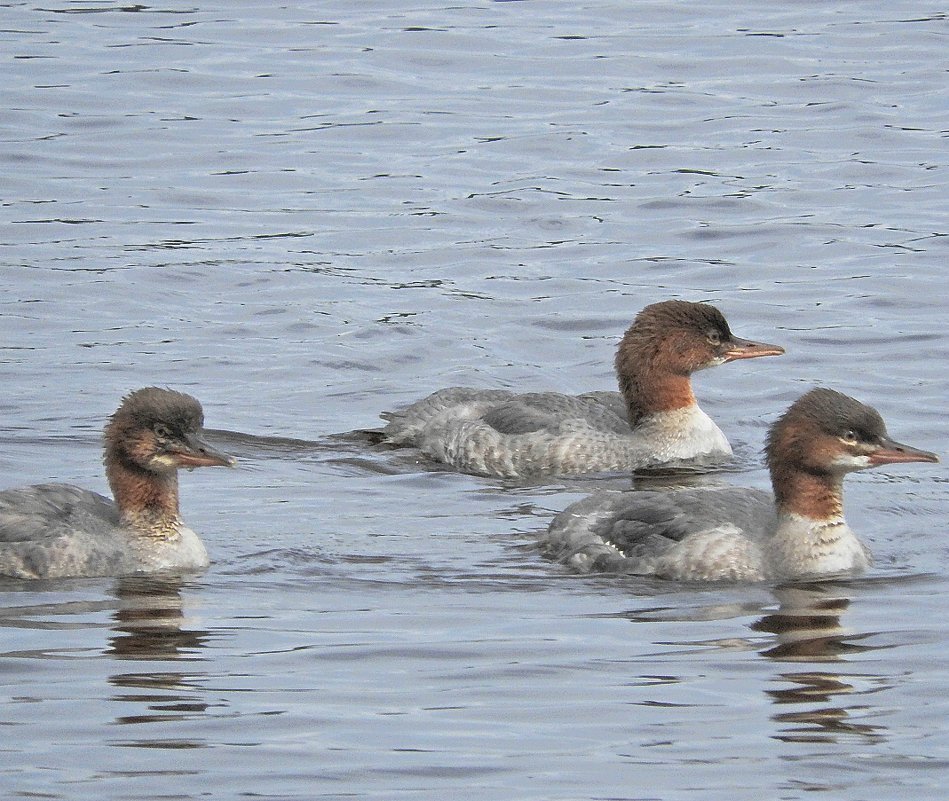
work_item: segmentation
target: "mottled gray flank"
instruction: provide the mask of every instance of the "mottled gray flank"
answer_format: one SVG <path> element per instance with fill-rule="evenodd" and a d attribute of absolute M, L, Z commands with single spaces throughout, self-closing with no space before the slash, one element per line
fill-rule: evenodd
<path fill-rule="evenodd" d="M 653 491 L 599 492 L 572 505 L 555 517 L 540 544 L 549 556 L 583 572 L 605 571 L 657 576 L 666 579 L 692 581 L 759 581 L 769 579 L 799 579 L 859 572 L 871 564 L 870 553 L 842 519 L 817 522 L 791 516 L 777 517 L 772 496 L 761 490 L 730 487 L 707 487 L 664 492 Z"/>
<path fill-rule="evenodd" d="M 187 571 L 204 568 L 209 564 L 206 549 L 194 532 L 180 524 L 172 536 L 155 539 L 122 524 L 115 503 L 100 494 L 63 484 L 43 484 L 0 491 L 0 575 L 29 579 L 77 576 L 110 576 L 175 569 Z"/>
<path fill-rule="evenodd" d="M 416 446 L 428 456 L 468 473 L 510 477 L 527 477 L 539 475 L 573 475 L 602 471 L 628 471 L 652 467 L 711 466 L 720 464 L 731 456 L 731 449 L 721 429 L 697 406 L 649 415 L 633 431 L 629 427 L 620 393 L 600 392 L 571 396 L 551 392 L 526 394 L 455 387 L 441 390 L 398 412 L 390 413 L 384 433 L 392 444 Z"/>
<path fill-rule="evenodd" d="M 776 518 L 772 496 L 764 491 L 725 487 L 704 487 L 666 492 L 661 491 L 597 492 L 571 505 L 553 519 L 541 545 L 549 556 L 582 571 L 614 571 L 647 574 L 661 573 L 660 561 L 682 542 L 700 532 L 730 527 L 735 530 L 763 533 L 773 528 Z"/>

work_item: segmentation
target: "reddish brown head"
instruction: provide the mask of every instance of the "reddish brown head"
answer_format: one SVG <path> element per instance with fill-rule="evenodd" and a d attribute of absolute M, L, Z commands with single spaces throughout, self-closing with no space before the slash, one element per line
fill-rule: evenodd
<path fill-rule="evenodd" d="M 203 412 L 200 403 L 189 395 L 171 390 L 153 387 L 148 387 L 128 394 L 105 428 L 105 459 L 107 466 L 112 462 L 122 462 L 127 466 L 154 473 L 174 471 L 181 467 L 230 466 L 235 462 L 232 458 L 215 450 L 201 439 Z"/>
<path fill-rule="evenodd" d="M 627 402 L 631 425 L 635 425 L 642 416 L 659 411 L 667 411 L 685 407 L 695 402 L 689 378 L 693 372 L 735 360 L 782 354 L 785 350 L 779 346 L 745 340 L 733 335 L 724 316 L 714 307 L 707 304 L 678 300 L 670 300 L 646 306 L 637 316 L 621 341 L 617 351 L 615 363 L 620 389 Z"/>
<path fill-rule="evenodd" d="M 820 388 L 810 391 L 795 401 L 769 431 L 766 453 L 777 502 L 788 509 L 814 518 L 825 516 L 831 505 L 839 512 L 842 480 L 845 473 L 891 463 L 916 462 L 938 462 L 935 454 L 896 442 L 888 436 L 884 421 L 876 410 L 850 397 L 830 389 Z"/>

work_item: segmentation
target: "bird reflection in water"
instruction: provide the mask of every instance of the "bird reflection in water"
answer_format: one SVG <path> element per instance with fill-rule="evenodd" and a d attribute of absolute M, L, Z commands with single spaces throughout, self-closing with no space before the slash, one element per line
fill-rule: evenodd
<path fill-rule="evenodd" d="M 846 631 L 841 624 L 841 617 L 850 605 L 845 586 L 827 582 L 780 587 L 774 591 L 780 605 L 777 611 L 763 616 L 752 626 L 753 630 L 775 634 L 778 643 L 761 651 L 762 655 L 776 661 L 794 661 L 814 663 L 845 663 L 847 655 L 872 650 L 872 646 L 862 645 L 855 641 L 869 636 Z M 771 718 L 782 727 L 773 737 L 786 742 L 833 742 L 856 737 L 863 741 L 880 741 L 886 738 L 886 727 L 856 721 L 855 715 L 865 718 L 873 713 L 873 707 L 868 704 L 844 706 L 834 700 L 840 697 L 864 696 L 881 690 L 877 683 L 867 690 L 859 689 L 850 677 L 837 672 L 809 670 L 777 674 L 776 678 L 792 686 L 766 691 L 776 705 L 806 705 L 811 708 L 776 713 Z"/>
<path fill-rule="evenodd" d="M 182 628 L 186 621 L 182 608 L 181 590 L 182 580 L 176 577 L 159 578 L 146 576 L 120 578 L 115 589 L 119 603 L 114 615 L 113 635 L 107 653 L 118 658 L 129 659 L 194 659 L 207 642 L 209 635 L 208 631 Z"/>
<path fill-rule="evenodd" d="M 157 663 L 152 670 L 113 674 L 109 682 L 121 691 L 116 700 L 146 705 L 147 710 L 138 714 L 117 717 L 116 724 L 132 724 L 177 721 L 204 716 L 212 705 L 205 700 L 203 683 L 192 666 L 187 671 L 162 669 L 165 663 L 196 662 L 202 659 L 200 652 L 206 646 L 210 636 L 206 630 L 185 627 L 187 620 L 183 611 L 181 593 L 182 581 L 175 577 L 141 577 L 120 578 L 116 586 L 118 605 L 113 615 L 113 632 L 106 655 L 115 659 Z M 204 742 L 178 738 L 160 741 L 161 747 L 182 748 L 204 747 Z M 160 743 L 148 739 L 129 744 L 156 748 Z"/>

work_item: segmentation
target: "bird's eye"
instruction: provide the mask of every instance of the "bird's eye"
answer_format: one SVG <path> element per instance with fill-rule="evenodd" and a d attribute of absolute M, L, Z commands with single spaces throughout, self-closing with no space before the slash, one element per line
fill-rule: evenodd
<path fill-rule="evenodd" d="M 707 337 L 709 343 L 718 346 L 721 342 L 721 334 L 717 331 L 712 331 L 708 332 Z"/>
<path fill-rule="evenodd" d="M 161 423 L 157 423 L 153 428 L 155 435 L 161 439 L 167 439 L 171 437 L 171 431 L 165 424 Z"/>
<path fill-rule="evenodd" d="M 842 440 L 850 444 L 855 444 L 858 440 L 858 436 L 856 432 L 852 429 L 848 429 L 842 436 Z"/>

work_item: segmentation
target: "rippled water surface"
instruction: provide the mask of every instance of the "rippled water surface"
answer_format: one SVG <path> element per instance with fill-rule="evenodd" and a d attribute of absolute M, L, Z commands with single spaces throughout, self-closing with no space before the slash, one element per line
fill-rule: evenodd
<path fill-rule="evenodd" d="M 242 468 L 183 474 L 183 511 L 215 562 L 202 577 L 1 583 L 0 785 L 4 798 L 531 799 L 939 799 L 949 778 L 945 469 L 940 465 L 893 466 L 848 480 L 847 517 L 873 548 L 878 564 L 860 581 L 792 587 L 677 587 L 625 577 L 578 577 L 542 559 L 532 545 L 554 513 L 603 482 L 587 480 L 529 485 L 457 475 L 335 433 L 376 426 L 379 414 L 447 385 L 579 391 L 613 388 L 612 350 L 635 311 L 668 296 L 716 302 L 740 335 L 785 344 L 786 357 L 729 365 L 696 377 L 701 402 L 732 439 L 745 467 L 723 479 L 766 487 L 758 453 L 769 421 L 808 386 L 827 384 L 877 406 L 896 438 L 946 454 L 947 140 L 949 16 L 921 3 L 416 2 L 200 3 L 149 6 L 88 2 L 0 3 L 0 171 L 0 465 L 5 486 L 52 478 L 102 490 L 99 430 L 125 391 L 145 384 L 172 385 L 202 399 L 209 427 L 266 437 L 218 435 Z"/>

